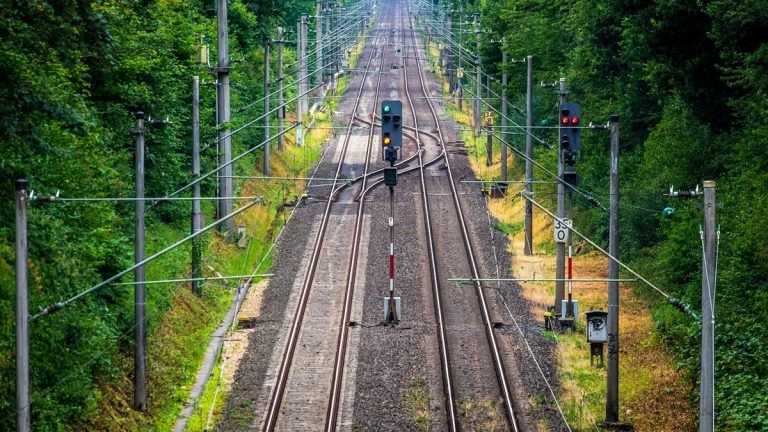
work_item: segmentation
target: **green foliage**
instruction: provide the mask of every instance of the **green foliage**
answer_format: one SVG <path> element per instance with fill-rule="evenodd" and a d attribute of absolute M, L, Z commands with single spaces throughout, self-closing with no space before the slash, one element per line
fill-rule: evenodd
<path fill-rule="evenodd" d="M 761 383 L 768 382 L 768 347 L 758 328 L 768 319 L 768 265 L 764 258 L 768 253 L 768 235 L 764 229 L 768 182 L 768 84 L 765 79 L 768 68 L 768 10 L 760 0 L 695 2 L 691 1 L 666 2 L 505 0 L 497 2 L 464 2 L 466 14 L 480 10 L 487 39 L 506 39 L 505 48 L 511 59 L 519 59 L 531 53 L 534 57 L 534 82 L 555 82 L 561 75 L 568 78 L 569 101 L 582 103 L 582 122 L 605 123 L 613 113 L 621 117 L 621 223 L 622 257 L 631 261 L 663 289 L 697 308 L 701 297 L 701 211 L 696 205 L 701 199 L 671 199 L 661 195 L 671 186 L 688 190 L 704 180 L 717 180 L 721 237 L 718 268 L 716 381 L 717 429 L 727 431 L 768 430 L 768 406 Z M 668 305 L 663 305 L 654 292 L 638 287 L 655 303 L 654 318 L 666 344 L 697 388 L 700 326 Z M 584 129 L 578 170 L 586 180 L 581 186 L 604 204 L 608 204 L 608 134 Z M 575 195 L 575 220 L 588 235 L 605 243 L 607 238 L 607 214 Z M 542 119 L 554 120 L 557 93 L 535 89 L 535 125 Z M 522 104 L 525 85 L 522 67 L 510 63 L 508 92 L 514 104 Z M 498 45 L 488 44 L 482 53 L 484 69 L 497 73 L 501 66 Z M 554 169 L 555 153 L 540 146 L 534 156 L 550 169 Z M 556 130 L 539 130 L 535 133 L 550 142 L 556 142 Z M 663 218 L 662 210 L 669 205 L 677 210 L 671 218 Z M 539 197 L 552 208 L 555 200 L 543 193 Z M 462 1 L 449 2 L 456 10 Z"/>
<path fill-rule="evenodd" d="M 201 36 L 214 41 L 211 56 L 215 64 L 216 20 L 209 0 L 94 1 L 78 0 L 0 1 L 0 50 L 0 74 L 0 196 L 0 353 L 0 430 L 13 430 L 15 415 L 13 179 L 25 177 L 37 194 L 60 193 L 72 197 L 133 196 L 133 113 L 140 110 L 155 118 L 169 117 L 173 123 L 160 128 L 150 128 L 147 135 L 146 178 L 147 196 L 162 196 L 190 181 L 190 120 L 191 76 L 197 75 L 210 84 L 216 77 L 193 63 Z M 95 389 L 102 383 L 130 377 L 130 365 L 124 360 L 132 355 L 133 291 L 128 287 L 105 287 L 59 313 L 31 322 L 31 377 L 33 422 L 36 430 L 65 430 L 86 422 L 103 396 Z M 43 307 L 69 297 L 133 264 L 133 203 L 32 203 L 29 210 L 30 308 L 33 314 Z M 314 0 L 293 0 L 289 2 L 230 0 L 230 49 L 233 62 L 233 107 L 241 106 L 263 95 L 263 37 L 280 25 L 292 29 L 300 13 L 313 13 Z M 155 251 L 181 238 L 188 230 L 189 203 L 164 203 L 147 211 L 147 252 Z M 186 274 L 187 250 L 182 248 L 147 267 L 151 278 L 180 277 Z M 151 331 L 170 308 L 175 287 L 152 286 L 147 292 Z M 214 137 L 215 87 L 201 86 L 202 141 L 207 144 Z M 234 154 L 259 141 L 263 132 L 249 130 L 233 141 Z M 216 166 L 215 149 L 203 153 L 203 172 Z M 241 124 L 259 114 L 260 107 L 233 117 L 233 124 Z M 243 159 L 242 167 L 252 168 L 259 155 Z M 203 183 L 203 194 L 214 194 L 214 182 Z M 207 308 L 215 311 L 221 298 L 209 298 Z M 289 45 L 286 49 L 286 64 L 294 56 Z M 206 205 L 209 222 L 212 217 L 211 206 Z"/>

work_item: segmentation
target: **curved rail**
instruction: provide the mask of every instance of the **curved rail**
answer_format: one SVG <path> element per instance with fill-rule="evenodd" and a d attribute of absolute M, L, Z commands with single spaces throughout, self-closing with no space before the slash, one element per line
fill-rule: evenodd
<path fill-rule="evenodd" d="M 326 206 L 315 241 L 308 269 L 303 282 L 299 300 L 292 324 L 285 350 L 282 358 L 276 383 L 271 396 L 266 418 L 264 424 L 263 431 L 272 432 L 275 428 L 293 357 L 297 343 L 310 291 L 323 243 L 333 201 L 334 194 L 332 192 L 327 199 Z M 341 176 L 341 172 L 344 165 L 351 134 L 351 130 L 355 121 L 353 114 L 349 122 L 334 178 L 333 187 L 334 191 L 339 182 L 344 180 Z M 384 48 L 380 49 L 374 44 L 379 38 L 378 34 L 374 39 L 371 55 L 368 60 L 357 94 L 353 113 L 357 112 L 367 76 L 377 52 L 381 51 L 383 59 Z"/>
<path fill-rule="evenodd" d="M 518 432 L 519 428 L 513 404 L 513 399 L 508 385 L 499 347 L 493 328 L 485 294 L 479 281 L 479 272 L 459 198 L 450 164 L 450 160 L 447 156 L 445 160 L 450 188 L 454 206 L 459 220 L 462 236 L 471 270 L 477 296 L 479 302 L 488 341 L 497 378 L 502 395 L 508 422 L 514 432 Z M 410 30 L 415 54 L 414 58 L 416 62 L 422 92 L 429 107 L 437 130 L 438 142 L 446 155 L 447 153 L 439 118 L 426 90 L 423 73 L 417 50 L 418 42 L 415 36 L 415 31 Z M 426 203 L 426 194 L 422 176 L 422 186 L 424 199 Z M 452 399 L 449 405 L 453 405 Z M 416 134 L 418 135 L 418 124 Z M 411 102 L 409 93 L 409 102 Z"/>
<path fill-rule="evenodd" d="M 347 280 L 344 295 L 342 317 L 339 323 L 339 329 L 333 375 L 325 426 L 326 432 L 333 432 L 336 428 L 341 397 L 341 393 L 348 339 L 348 323 L 350 319 L 359 253 L 360 238 L 362 232 L 364 205 L 364 196 L 367 191 L 366 187 L 369 176 L 368 172 L 370 163 L 374 131 L 374 126 L 371 122 L 368 137 L 364 173 L 361 186 L 361 192 L 356 199 L 358 204 L 347 275 Z M 378 73 L 373 102 L 374 110 L 377 104 L 383 73 Z M 382 49 L 381 65 L 383 69 L 385 49 Z M 352 116 L 352 122 L 356 121 L 356 108 Z M 334 190 L 331 194 L 331 200 L 339 192 Z M 390 40 L 388 35 L 386 41 Z"/>
<path fill-rule="evenodd" d="M 422 158 L 421 143 L 418 119 L 408 85 L 408 62 L 405 60 L 403 69 L 405 77 L 405 92 L 413 117 L 416 142 L 419 149 L 419 169 L 421 193 L 429 256 L 431 283 L 436 315 L 441 366 L 448 424 L 450 432 L 456 432 L 461 429 L 455 402 L 453 380 L 451 372 L 450 359 L 448 348 L 447 334 L 438 273 L 434 237 L 433 233 Z M 442 146 L 442 139 L 436 136 L 434 137 Z M 445 148 L 443 147 L 442 157 L 447 155 Z M 406 46 L 404 32 L 403 33 L 403 46 Z M 444 157 L 447 165 L 449 157 Z"/>

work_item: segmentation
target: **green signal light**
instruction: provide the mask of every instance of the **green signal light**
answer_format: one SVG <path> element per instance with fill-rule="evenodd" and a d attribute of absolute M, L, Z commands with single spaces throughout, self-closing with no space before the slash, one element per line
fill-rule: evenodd
<path fill-rule="evenodd" d="M 662 213 L 663 217 L 667 218 L 671 218 L 675 212 L 675 209 L 670 207 L 667 207 L 663 209 Z"/>
<path fill-rule="evenodd" d="M 384 113 L 389 113 L 391 109 L 390 106 L 386 105 L 385 105 L 383 109 Z"/>

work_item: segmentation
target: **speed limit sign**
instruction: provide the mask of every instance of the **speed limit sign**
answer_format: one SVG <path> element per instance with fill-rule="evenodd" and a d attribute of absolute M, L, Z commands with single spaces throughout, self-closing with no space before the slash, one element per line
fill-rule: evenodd
<path fill-rule="evenodd" d="M 572 220 L 568 219 L 562 219 L 562 223 L 556 219 L 554 225 L 554 241 L 557 243 L 566 243 L 570 236 L 570 231 L 568 228 L 572 226 Z"/>

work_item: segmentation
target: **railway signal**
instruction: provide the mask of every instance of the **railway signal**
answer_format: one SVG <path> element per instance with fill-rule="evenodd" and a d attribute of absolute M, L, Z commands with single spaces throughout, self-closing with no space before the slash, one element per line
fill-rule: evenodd
<path fill-rule="evenodd" d="M 581 122 L 580 113 L 580 105 L 576 103 L 564 103 L 560 105 L 560 140 L 563 151 L 569 151 L 573 153 L 573 157 L 574 163 L 576 155 L 580 149 L 580 126 Z"/>
<path fill-rule="evenodd" d="M 384 100 L 381 104 L 381 111 L 382 125 L 381 136 L 384 159 L 390 163 L 390 167 L 384 169 L 384 181 L 390 192 L 390 215 L 388 223 L 390 232 L 389 263 L 389 295 L 385 299 L 385 323 L 390 324 L 398 324 L 400 320 L 400 312 L 399 297 L 394 297 L 394 188 L 397 182 L 397 170 L 394 166 L 402 147 L 402 102 L 398 100 Z"/>
<path fill-rule="evenodd" d="M 381 104 L 382 131 L 381 135 L 382 145 L 384 152 L 384 158 L 392 167 L 399 156 L 402 145 L 402 105 L 401 101 L 393 100 L 384 100 Z"/>
<path fill-rule="evenodd" d="M 575 103 L 562 103 L 560 106 L 560 112 L 559 133 L 561 157 L 564 165 L 563 180 L 570 185 L 575 186 L 581 182 L 582 178 L 574 169 L 580 147 L 580 126 L 581 122 L 580 113 L 580 105 Z"/>

